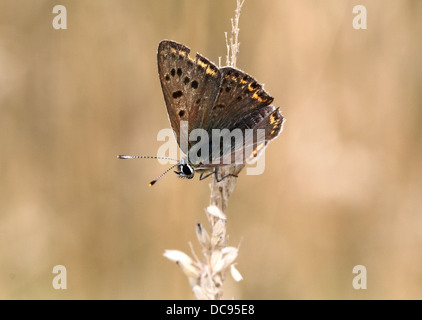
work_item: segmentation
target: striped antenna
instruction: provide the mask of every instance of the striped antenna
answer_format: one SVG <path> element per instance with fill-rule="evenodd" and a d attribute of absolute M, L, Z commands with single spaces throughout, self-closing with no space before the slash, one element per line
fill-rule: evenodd
<path fill-rule="evenodd" d="M 165 157 L 149 156 L 132 156 L 124 155 L 120 155 L 116 157 L 120 159 L 133 159 L 137 158 L 148 159 L 156 159 L 169 160 L 179 162 L 177 159 L 169 158 Z"/>
<path fill-rule="evenodd" d="M 149 187 L 153 186 L 158 180 L 171 170 L 179 165 L 180 164 L 175 164 L 177 165 L 174 165 L 161 174 L 161 175 L 154 180 L 149 183 Z"/>
<path fill-rule="evenodd" d="M 118 155 L 117 158 L 122 159 L 135 159 L 139 158 L 142 159 L 158 159 L 175 161 L 178 163 L 174 165 L 173 165 L 158 177 L 154 180 L 149 183 L 149 187 L 153 186 L 158 180 L 171 170 L 176 167 L 180 164 L 179 160 L 171 158 L 164 157 L 150 156 L 134 156 L 122 155 Z"/>

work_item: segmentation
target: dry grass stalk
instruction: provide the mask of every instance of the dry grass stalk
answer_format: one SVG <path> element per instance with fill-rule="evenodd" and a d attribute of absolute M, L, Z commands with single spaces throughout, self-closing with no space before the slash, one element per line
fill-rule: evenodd
<path fill-rule="evenodd" d="M 224 212 L 227 207 L 229 198 L 235 187 L 236 183 L 236 178 L 232 176 L 228 176 L 219 183 L 214 179 L 210 186 L 210 205 L 206 210 L 206 214 L 209 222 L 210 234 L 198 223 L 196 227 L 196 233 L 202 248 L 202 259 L 198 258 L 191 245 L 193 259 L 181 251 L 175 250 L 166 250 L 164 256 L 177 263 L 188 278 L 197 299 L 214 300 L 223 298 L 223 284 L 227 270 L 230 268 L 231 275 L 235 281 L 239 281 L 243 279 L 236 267 L 234 262 L 238 254 L 238 248 L 227 246 L 228 238 L 226 231 L 226 217 Z M 231 21 L 232 29 L 230 39 L 227 39 L 227 33 L 225 34 L 227 47 L 226 64 L 235 68 L 240 44 L 238 40 L 239 30 L 239 20 L 242 6 L 245 0 L 237 0 L 237 6 L 235 12 L 235 16 Z M 244 164 L 222 167 L 218 170 L 221 177 L 229 174 L 237 176 L 244 167 Z"/>
<path fill-rule="evenodd" d="M 210 185 L 211 192 L 210 197 L 210 205 L 214 205 L 220 208 L 224 212 L 228 205 L 228 200 L 236 185 L 236 178 L 229 176 L 219 183 L 214 180 Z M 239 21 L 242 7 L 245 0 L 237 0 L 237 6 L 235 12 L 235 17 L 231 19 L 232 30 L 230 39 L 227 38 L 227 33 L 225 33 L 227 50 L 226 59 L 226 65 L 236 67 L 237 58 L 239 51 L 240 44 L 238 40 L 239 30 Z M 236 165 L 221 167 L 218 172 L 221 176 L 230 175 L 238 175 L 245 165 L 241 164 L 240 165 Z"/>

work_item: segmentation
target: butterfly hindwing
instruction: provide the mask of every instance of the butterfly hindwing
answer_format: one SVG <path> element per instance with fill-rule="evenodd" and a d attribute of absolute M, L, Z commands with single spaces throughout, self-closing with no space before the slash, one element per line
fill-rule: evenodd
<path fill-rule="evenodd" d="M 285 119 L 281 114 L 280 109 L 271 105 L 259 110 L 262 111 L 245 118 L 243 122 L 249 126 L 253 126 L 252 135 L 253 133 L 253 137 L 251 140 L 247 134 L 244 141 L 252 140 L 252 145 L 245 145 L 242 147 L 245 151 L 244 157 L 245 161 L 249 163 L 255 161 L 267 146 L 269 142 L 276 138 L 282 132 Z M 259 133 L 260 129 L 264 133 L 261 137 Z"/>
<path fill-rule="evenodd" d="M 236 163 L 237 164 L 254 162 L 263 151 L 270 141 L 276 138 L 281 132 L 283 127 L 284 119 L 279 109 L 271 105 L 262 107 L 247 115 L 243 118 L 234 123 L 233 127 L 229 131 L 234 136 L 235 131 L 239 130 L 242 132 L 240 140 L 232 139 L 227 139 L 230 143 L 222 144 L 221 149 L 219 154 L 212 154 L 210 157 L 210 163 L 203 167 L 212 167 Z"/>
<path fill-rule="evenodd" d="M 183 45 L 173 41 L 163 40 L 159 45 L 157 55 L 159 76 L 164 96 L 170 122 L 178 143 L 184 153 L 188 152 L 185 147 L 191 148 L 188 139 L 188 135 L 194 128 L 202 128 L 204 125 L 205 117 L 214 104 L 217 97 L 221 81 L 221 72 L 214 64 L 198 53 L 194 58 L 190 54 L 190 49 Z M 188 129 L 181 132 L 180 125 L 180 121 L 188 121 Z"/>

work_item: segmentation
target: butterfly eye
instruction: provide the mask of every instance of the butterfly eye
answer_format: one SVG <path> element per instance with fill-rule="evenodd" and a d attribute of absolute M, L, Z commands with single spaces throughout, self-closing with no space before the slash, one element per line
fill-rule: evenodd
<path fill-rule="evenodd" d="M 190 165 L 186 164 L 182 165 L 182 168 L 181 168 L 184 175 L 189 176 L 193 174 L 193 170 Z"/>

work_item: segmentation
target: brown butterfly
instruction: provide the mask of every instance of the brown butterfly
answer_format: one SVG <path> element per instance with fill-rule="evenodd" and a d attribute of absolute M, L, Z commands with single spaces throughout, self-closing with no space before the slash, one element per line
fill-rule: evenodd
<path fill-rule="evenodd" d="M 218 176 L 218 168 L 224 165 L 244 163 L 257 158 L 271 140 L 275 139 L 282 131 L 284 119 L 279 109 L 271 105 L 273 99 L 253 77 L 238 69 L 231 67 L 224 67 L 220 68 L 198 53 L 193 58 L 190 54 L 190 49 L 182 44 L 168 40 L 162 40 L 159 45 L 157 55 L 159 76 L 170 122 L 180 148 L 187 156 L 180 161 L 172 159 L 178 162 L 149 184 L 152 185 L 165 174 L 173 168 L 179 168 L 175 172 L 179 177 L 192 179 L 196 171 L 201 171 L 200 180 L 204 179 L 214 172 L 217 182 L 225 178 Z M 207 134 L 208 140 L 201 137 L 200 141 L 190 138 L 195 130 Z M 120 159 L 137 158 L 158 158 L 160 157 L 127 156 L 120 155 Z"/>

